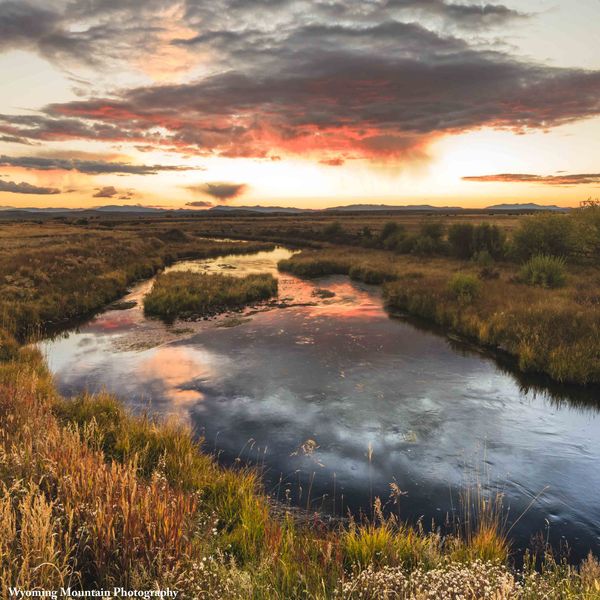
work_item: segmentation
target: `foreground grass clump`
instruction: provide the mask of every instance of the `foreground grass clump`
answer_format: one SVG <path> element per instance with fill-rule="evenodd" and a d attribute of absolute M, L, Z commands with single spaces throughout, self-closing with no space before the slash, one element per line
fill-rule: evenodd
<path fill-rule="evenodd" d="M 190 271 L 172 271 L 158 276 L 151 291 L 144 297 L 144 309 L 146 314 L 168 319 L 183 317 L 203 316 L 267 299 L 277 294 L 277 281 L 271 274 L 255 274 L 242 277 L 237 277 L 218 274 L 203 274 Z"/>

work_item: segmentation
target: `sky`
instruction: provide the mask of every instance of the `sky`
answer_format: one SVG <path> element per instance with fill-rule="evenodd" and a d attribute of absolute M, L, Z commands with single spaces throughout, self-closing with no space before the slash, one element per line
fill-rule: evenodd
<path fill-rule="evenodd" d="M 216 205 L 268 205 L 318 208 L 356 203 L 482 207 L 502 202 L 533 202 L 576 207 L 583 199 L 600 197 L 600 48 L 597 44 L 600 0 L 507 0 L 502 3 L 453 0 L 0 0 L 0 207 L 90 207 L 111 204 L 203 209 Z"/>

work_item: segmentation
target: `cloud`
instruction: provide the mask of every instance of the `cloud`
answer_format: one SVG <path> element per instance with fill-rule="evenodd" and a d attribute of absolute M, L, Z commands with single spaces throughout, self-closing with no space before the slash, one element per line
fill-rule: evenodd
<path fill-rule="evenodd" d="M 137 165 L 120 162 L 111 162 L 96 160 L 84 160 L 73 158 L 40 157 L 36 156 L 12 157 L 0 154 L 0 166 L 5 167 L 9 166 L 35 170 L 55 170 L 76 171 L 87 174 L 94 175 L 112 173 L 138 175 L 151 175 L 166 171 L 182 171 L 194 169 L 193 167 L 162 165 Z"/>
<path fill-rule="evenodd" d="M 30 194 L 51 195 L 60 194 L 60 189 L 49 187 L 38 187 L 25 182 L 16 183 L 12 181 L 8 181 L 0 180 L 0 192 L 7 192 L 21 194 Z"/>
<path fill-rule="evenodd" d="M 248 186 L 245 184 L 222 182 L 213 182 L 196 185 L 186 186 L 186 189 L 192 192 L 210 196 L 220 202 L 226 202 L 242 195 L 247 190 Z"/>
<path fill-rule="evenodd" d="M 186 206 L 198 208 L 208 208 L 213 206 L 213 203 L 208 201 L 194 201 L 192 202 L 188 202 L 187 201 Z"/>
<path fill-rule="evenodd" d="M 120 194 L 114 186 L 103 186 L 105 187 L 97 188 L 96 193 L 92 196 L 95 198 L 112 198 Z"/>
<path fill-rule="evenodd" d="M 600 184 L 600 173 L 594 174 L 566 174 L 547 176 L 528 174 L 502 174 L 475 176 L 468 176 L 461 178 L 466 181 L 479 182 L 527 183 L 550 185 L 581 185 Z"/>
<path fill-rule="evenodd" d="M 0 48 L 27 45 L 57 63 L 79 60 L 91 66 L 124 61 L 131 66 L 152 62 L 157 47 L 186 48 L 192 57 L 184 66 L 204 65 L 200 76 L 180 83 L 134 86 L 129 89 L 87 95 L 85 99 L 49 105 L 37 114 L 0 115 L 0 135 L 36 142 L 86 140 L 133 145 L 147 150 L 175 151 L 185 155 L 266 158 L 287 155 L 303 155 L 326 161 L 333 155 L 411 161 L 426 159 L 430 144 L 440 137 L 487 127 L 515 130 L 547 129 L 600 114 L 600 71 L 549 66 L 513 56 L 482 36 L 491 28 L 531 17 L 501 4 L 435 0 L 333 0 L 321 3 L 304 0 L 219 0 L 212 3 L 182 0 L 177 20 L 184 31 L 172 26 L 173 14 L 166 18 L 164 0 L 56 0 L 48 3 L 7 0 L 0 4 Z M 108 172 L 156 172 L 167 168 L 113 163 L 109 166 L 87 165 L 81 161 L 70 168 L 93 174 Z"/>
<path fill-rule="evenodd" d="M 340 157 L 335 157 L 337 158 L 323 159 L 319 161 L 319 163 L 328 166 L 341 166 L 345 163 L 345 159 L 344 159 Z"/>

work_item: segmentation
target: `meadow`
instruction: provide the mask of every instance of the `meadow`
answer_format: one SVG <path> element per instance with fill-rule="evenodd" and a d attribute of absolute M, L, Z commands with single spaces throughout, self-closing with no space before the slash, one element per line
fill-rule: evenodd
<path fill-rule="evenodd" d="M 140 589 L 175 588 L 182 598 L 439 598 L 554 598 L 600 598 L 600 565 L 593 556 L 575 567 L 542 545 L 523 558 L 523 568 L 515 569 L 500 498 L 486 499 L 476 490 L 463 500 L 463 515 L 449 531 L 412 525 L 384 513 L 376 499 L 370 516 L 329 523 L 321 515 L 275 503 L 264 490 L 259 471 L 245 467 L 223 468 L 204 448 L 202 441 L 182 424 L 129 415 L 117 399 L 107 394 L 60 397 L 40 353 L 24 343 L 100 308 L 123 294 L 129 284 L 178 259 L 256 251 L 285 240 L 306 248 L 279 268 L 309 277 L 338 272 L 366 282 L 382 284 L 390 310 L 418 315 L 475 340 L 513 354 L 524 370 L 544 371 L 560 381 L 598 382 L 600 293 L 598 206 L 589 206 L 572 215 L 505 217 L 491 223 L 479 214 L 467 222 L 420 215 L 392 218 L 388 215 L 363 217 L 250 218 L 240 219 L 112 219 L 76 222 L 13 223 L 0 225 L 0 287 L 3 316 L 0 355 L 0 577 L 3 598 L 9 597 L 8 587 L 95 589 L 116 585 Z M 207 240 L 205 236 L 259 240 L 251 243 Z"/>

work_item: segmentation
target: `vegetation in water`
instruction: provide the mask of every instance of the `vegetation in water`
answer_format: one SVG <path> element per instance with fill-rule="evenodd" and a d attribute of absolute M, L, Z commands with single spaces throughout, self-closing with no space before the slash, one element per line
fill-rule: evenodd
<path fill-rule="evenodd" d="M 271 274 L 255 274 L 239 277 L 216 274 L 207 274 L 190 271 L 172 271 L 159 275 L 156 279 L 151 290 L 144 298 L 144 310 L 146 314 L 169 320 L 180 317 L 196 317 L 210 315 L 267 299 L 277 294 L 277 281 Z"/>

